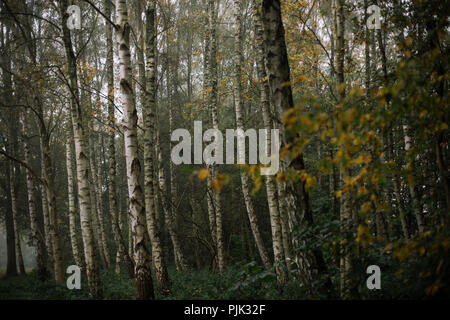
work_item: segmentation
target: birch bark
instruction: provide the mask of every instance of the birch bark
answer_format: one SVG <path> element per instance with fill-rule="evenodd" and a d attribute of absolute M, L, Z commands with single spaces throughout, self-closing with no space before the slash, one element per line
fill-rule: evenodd
<path fill-rule="evenodd" d="M 116 158 L 115 137 L 116 133 L 115 126 L 116 124 L 114 99 L 115 95 L 114 90 L 114 59 L 113 36 L 113 32 L 111 24 L 106 21 L 106 39 L 107 47 L 106 72 L 108 92 L 108 122 L 109 126 L 108 141 L 108 157 L 109 171 L 108 189 L 109 211 L 115 243 L 117 248 L 116 259 L 116 273 L 120 273 L 120 260 L 124 261 L 128 273 L 130 277 L 134 277 L 134 264 L 127 250 L 124 238 L 121 230 L 120 221 L 120 216 L 118 207 L 116 181 Z M 105 14 L 108 18 L 111 18 L 111 7 L 112 5 L 110 0 L 104 0 Z"/>
<path fill-rule="evenodd" d="M 146 62 L 145 66 L 147 74 L 145 78 L 146 82 L 144 114 L 144 173 L 145 203 L 146 207 L 145 209 L 148 233 L 150 237 L 152 248 L 152 256 L 158 290 L 163 293 L 167 293 L 170 287 L 167 269 L 164 258 L 162 244 L 161 246 L 160 232 L 156 220 L 155 211 L 155 195 L 153 179 L 154 171 L 154 165 L 153 152 L 154 148 L 153 143 L 154 126 L 155 118 L 154 113 L 156 106 L 155 97 L 156 99 L 156 65 L 155 61 L 156 41 L 156 27 L 155 23 L 156 11 L 156 5 L 155 1 L 150 1 L 146 10 Z"/>
<path fill-rule="evenodd" d="M 86 267 L 86 272 L 88 280 L 88 293 L 90 299 L 100 299 L 102 296 L 102 291 L 100 281 L 98 264 L 96 258 L 96 251 L 90 217 L 91 213 L 89 184 L 88 180 L 89 172 L 88 148 L 86 150 L 85 129 L 82 118 L 82 111 L 79 103 L 76 58 L 73 50 L 70 32 L 67 26 L 68 12 L 67 14 L 68 0 L 60 0 L 60 13 L 66 57 L 68 74 L 70 83 L 69 88 L 71 96 L 71 115 L 75 148 L 78 196 L 79 201 L 80 219 Z"/>
<path fill-rule="evenodd" d="M 143 191 L 139 180 L 141 169 L 141 165 L 138 156 L 137 123 L 138 119 L 131 82 L 130 25 L 128 21 L 127 0 L 116 0 L 116 15 L 117 19 L 116 30 L 117 43 L 119 51 L 121 101 L 124 117 L 123 122 L 126 166 L 129 201 L 129 212 L 131 220 L 131 226 L 134 239 L 133 244 L 135 265 L 136 287 L 136 298 L 141 300 L 144 299 L 154 299 L 154 295 L 150 265 L 150 257 L 148 245 L 147 227 L 145 211 L 145 202 Z"/>

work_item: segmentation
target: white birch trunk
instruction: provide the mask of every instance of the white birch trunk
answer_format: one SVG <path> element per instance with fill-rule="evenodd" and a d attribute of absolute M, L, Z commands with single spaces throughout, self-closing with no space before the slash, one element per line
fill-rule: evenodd
<path fill-rule="evenodd" d="M 80 216 L 83 244 L 88 282 L 88 293 L 90 299 L 98 299 L 102 297 L 102 291 L 100 283 L 99 270 L 96 256 L 94 240 L 91 222 L 90 218 L 91 214 L 90 197 L 89 183 L 88 179 L 89 175 L 89 166 L 88 151 L 85 139 L 85 128 L 83 124 L 81 107 L 79 103 L 76 58 L 74 54 L 71 40 L 70 31 L 67 26 L 68 12 L 67 14 L 68 0 L 60 0 L 60 13 L 62 22 L 63 38 L 65 48 L 67 63 L 67 70 L 69 75 L 71 99 L 71 116 L 75 148 L 76 169 L 77 175 L 77 182 Z"/>
<path fill-rule="evenodd" d="M 129 212 L 131 219 L 131 224 L 134 240 L 133 249 L 135 264 L 136 288 L 136 299 L 154 299 L 154 294 L 150 266 L 150 257 L 148 245 L 147 227 L 145 209 L 144 196 L 139 179 L 141 170 L 141 165 L 138 156 L 137 123 L 138 119 L 135 105 L 133 89 L 131 83 L 131 64 L 130 41 L 130 26 L 128 20 L 127 4 L 125 0 L 116 0 L 116 15 L 117 19 L 116 30 L 117 43 L 119 51 L 121 101 L 124 117 L 123 121 L 125 152 L 127 180 L 129 199 Z"/>
<path fill-rule="evenodd" d="M 83 263 L 78 244 L 76 234 L 75 202 L 74 191 L 74 183 L 72 161 L 72 139 L 69 137 L 66 144 L 66 163 L 68 182 L 68 200 L 69 222 L 69 228 L 70 238 L 73 256 L 75 261 L 76 265 L 83 269 L 84 269 Z"/>
<path fill-rule="evenodd" d="M 156 34 L 155 29 L 156 4 L 152 0 L 146 10 L 147 19 L 146 34 L 146 50 L 147 60 L 145 65 L 147 74 L 146 79 L 146 88 L 144 114 L 144 166 L 145 180 L 144 184 L 145 192 L 145 209 L 148 233 L 150 237 L 152 248 L 152 256 L 158 290 L 163 293 L 167 293 L 170 287 L 166 265 L 164 259 L 159 230 L 156 220 L 155 209 L 155 195 L 153 179 L 154 172 L 153 145 L 154 126 L 155 120 L 154 112 L 156 107 L 156 66 L 155 59 L 156 43 L 155 38 Z"/>

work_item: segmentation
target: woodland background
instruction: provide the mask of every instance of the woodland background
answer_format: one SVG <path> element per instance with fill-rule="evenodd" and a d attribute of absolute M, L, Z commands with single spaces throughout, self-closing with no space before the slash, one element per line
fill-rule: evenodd
<path fill-rule="evenodd" d="M 450 250 L 449 225 L 450 217 L 448 53 L 449 1 L 433 0 L 261 0 L 132 0 L 102 1 L 0 0 L 0 84 L 0 223 L 1 227 L 0 299 L 376 299 L 449 298 Z M 257 165 L 174 165 L 170 160 L 170 133 L 178 127 L 192 130 L 194 120 L 203 120 L 203 128 L 281 129 L 281 171 L 275 176 L 261 176 Z M 74 263 L 82 268 L 82 290 L 67 290 L 65 269 Z M 378 265 L 382 273 L 381 290 L 367 290 L 367 266 Z M 69 29 L 67 7 L 75 3 L 81 9 L 81 29 Z M 381 9 L 381 29 L 369 29 L 367 8 L 375 4 Z"/>

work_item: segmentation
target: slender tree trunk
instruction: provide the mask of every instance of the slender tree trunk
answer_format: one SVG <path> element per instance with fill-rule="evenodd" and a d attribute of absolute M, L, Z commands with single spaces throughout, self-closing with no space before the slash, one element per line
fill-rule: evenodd
<path fill-rule="evenodd" d="M 125 200 L 126 206 L 126 213 L 128 228 L 128 253 L 131 258 L 132 256 L 133 262 L 134 260 L 134 241 L 132 229 L 132 223 L 131 216 L 129 213 L 129 206 L 130 208 L 129 202 L 129 198 L 128 193 L 127 191 L 126 202 Z M 135 266 L 135 261 L 134 264 Z"/>
<path fill-rule="evenodd" d="M 98 254 L 100 258 L 100 263 L 99 267 L 102 269 L 106 269 L 106 261 L 105 256 L 103 253 L 101 237 L 99 229 L 98 215 L 97 200 L 94 184 L 92 176 L 92 169 L 90 164 L 91 160 L 88 160 L 89 164 L 88 174 L 89 188 L 89 192 L 90 198 L 89 198 L 91 210 L 91 214 L 90 216 L 93 232 L 94 242 L 97 246 L 98 250 Z"/>
<path fill-rule="evenodd" d="M 18 275 L 15 243 L 16 243 L 15 239 L 16 237 L 13 219 L 11 195 L 11 190 L 8 195 L 11 210 L 7 210 L 5 217 L 6 230 L 7 242 L 7 263 L 6 276 L 9 277 Z M 13 164 L 9 163 L 9 167 Z M 8 174 L 9 176 L 10 171 L 9 169 Z"/>
<path fill-rule="evenodd" d="M 165 210 L 166 222 L 173 248 L 175 264 L 178 270 L 186 270 L 188 267 L 186 259 L 181 247 L 181 244 L 179 238 L 177 224 L 177 213 L 178 209 L 175 204 L 177 191 L 176 188 L 176 174 L 173 162 L 171 160 L 169 164 L 170 187 L 169 194 L 166 193 L 162 196 L 167 196 L 169 204 L 169 210 Z M 174 110 L 176 105 L 178 77 L 178 64 L 177 59 L 178 51 L 174 52 L 173 45 L 173 37 L 171 33 L 166 36 L 167 64 L 166 78 L 167 80 L 167 90 L 169 105 L 169 132 L 174 131 Z M 170 149 L 173 149 L 174 142 L 170 140 Z M 177 51 L 179 46 L 180 39 L 178 37 L 177 42 Z"/>
<path fill-rule="evenodd" d="M 176 193 L 177 195 L 175 180 L 175 169 L 172 161 L 169 165 L 170 179 L 170 211 L 167 212 L 166 217 L 166 221 L 169 233 L 173 246 L 175 261 L 178 270 L 186 270 L 188 267 L 186 259 L 182 251 L 180 241 L 178 235 L 177 220 L 176 218 L 178 209 L 175 204 L 176 204 Z M 172 103 L 170 103 L 169 116 L 169 131 L 173 132 L 174 127 L 173 122 L 173 100 L 171 97 Z M 173 141 L 170 140 L 171 150 L 173 146 Z M 169 96 L 173 97 L 172 92 Z"/>
<path fill-rule="evenodd" d="M 54 187 L 52 179 L 52 165 L 50 155 L 49 137 L 43 121 L 44 118 L 42 108 L 40 108 L 40 127 L 39 125 L 40 131 L 44 170 L 44 179 L 46 182 L 46 193 L 49 215 L 49 229 L 53 252 L 54 272 L 56 282 L 63 283 L 64 281 L 64 272 L 62 264 L 62 256 L 60 239 L 58 231 L 56 211 L 56 197 L 54 191 Z"/>
<path fill-rule="evenodd" d="M 450 179 L 448 171 L 448 167 L 444 158 L 442 145 L 444 145 L 444 138 L 442 133 L 438 133 L 435 145 L 435 151 L 439 172 L 439 176 L 442 184 L 444 188 L 446 201 L 446 210 L 443 211 L 442 216 L 444 230 L 449 230 L 450 222 Z"/>
<path fill-rule="evenodd" d="M 338 0 L 331 0 L 331 13 L 332 17 L 331 36 L 331 49 L 330 47 L 331 55 L 331 60 L 330 62 L 331 66 L 330 75 L 332 83 L 332 93 L 336 84 L 336 57 L 337 27 L 336 2 Z M 332 171 L 330 177 L 330 187 L 331 209 L 334 216 L 337 217 L 339 216 L 339 200 L 336 195 L 336 191 L 337 191 L 339 187 L 339 183 L 338 170 L 335 164 L 333 162 L 332 167 Z M 335 147 L 332 145 L 330 145 L 330 158 L 333 159 L 335 152 Z"/>
<path fill-rule="evenodd" d="M 409 234 L 405 211 L 400 190 L 400 184 L 399 177 L 397 173 L 394 173 L 393 180 L 395 196 L 397 201 L 399 212 L 401 224 L 403 235 L 405 239 L 409 239 Z M 393 143 L 393 139 L 391 139 L 391 147 Z"/>
<path fill-rule="evenodd" d="M 120 78 L 120 85 L 122 96 L 121 102 L 123 106 L 124 119 L 123 123 L 124 131 L 125 152 L 127 179 L 129 198 L 129 213 L 131 217 L 131 224 L 134 240 L 134 251 L 136 286 L 136 298 L 141 300 L 144 299 L 154 299 L 154 295 L 152 279 L 150 268 L 150 257 L 148 245 L 147 228 L 145 209 L 144 196 L 139 179 L 141 168 L 140 161 L 138 157 L 137 122 L 137 113 L 134 100 L 134 93 L 131 84 L 131 77 L 130 26 L 128 20 L 127 4 L 125 0 L 116 0 L 116 10 L 117 20 L 116 29 L 117 43 L 119 50 Z"/>
<path fill-rule="evenodd" d="M 33 195 L 33 191 L 34 187 L 32 176 L 27 169 L 26 173 L 27 195 L 28 206 L 30 217 L 30 222 L 32 241 L 36 249 L 36 264 L 38 277 L 40 281 L 45 281 L 48 275 L 45 258 L 45 246 L 43 237 L 39 234 L 40 232 L 38 222 L 38 216 L 36 208 L 35 199 Z M 23 114 L 21 119 L 22 125 L 23 139 L 24 157 L 27 164 L 31 164 L 31 156 L 29 143 L 29 139 L 27 135 L 30 131 L 27 120 L 27 113 Z"/>
<path fill-rule="evenodd" d="M 345 32 L 344 28 L 345 22 L 345 0 L 338 0 L 337 5 L 337 49 L 337 91 L 339 95 L 339 103 L 343 104 L 346 95 L 345 88 L 344 68 L 345 48 Z M 349 299 L 352 293 L 351 286 L 352 286 L 349 275 L 352 269 L 351 258 L 348 248 L 350 247 L 346 242 L 341 248 L 340 270 L 341 276 L 341 297 L 345 299 Z M 341 232 L 345 236 L 350 232 L 352 224 L 352 220 L 351 191 L 347 191 L 342 194 L 340 206 L 340 214 Z M 344 184 L 350 173 L 348 167 L 342 166 L 340 173 L 340 181 Z"/>
<path fill-rule="evenodd" d="M 8 191 L 6 196 L 8 201 L 8 207 L 5 216 L 6 235 L 7 257 L 7 261 L 6 276 L 18 276 L 15 245 L 15 237 L 16 237 L 14 228 L 13 217 L 11 207 L 11 196 L 12 190 Z M 2 63 L 0 67 L 2 71 L 2 99 L 5 104 L 11 101 L 12 97 L 12 76 L 11 72 L 5 72 L 4 68 L 11 71 L 11 58 L 9 52 L 2 50 L 2 55 L 0 56 Z M 2 23 L 2 27 L 0 31 L 0 43 L 3 49 L 9 42 L 10 40 L 10 29 L 7 23 L 4 27 Z M 8 188 L 10 188 L 9 179 L 11 162 L 8 162 L 8 169 L 6 172 L 8 176 Z M 10 112 L 8 112 L 8 120 L 11 121 L 12 117 Z"/>
<path fill-rule="evenodd" d="M 155 23 L 156 11 L 156 3 L 151 1 L 146 10 L 146 53 L 147 57 L 146 66 L 147 75 L 146 80 L 146 88 L 144 114 L 144 166 L 145 181 L 144 185 L 145 191 L 145 209 L 148 233 L 149 234 L 152 247 L 152 256 L 158 290 L 163 293 L 167 293 L 170 288 L 170 285 L 162 248 L 159 229 L 156 223 L 155 210 L 153 177 L 154 173 L 153 164 L 154 166 L 153 152 L 154 116 L 156 92 L 156 69 L 155 54 L 156 48 L 155 33 L 156 27 Z"/>
<path fill-rule="evenodd" d="M 111 24 L 106 21 L 106 35 L 107 47 L 106 72 L 108 92 L 108 121 L 110 129 L 108 136 L 108 156 L 109 172 L 108 189 L 109 211 L 111 220 L 113 235 L 117 250 L 116 259 L 116 273 L 120 273 L 120 265 L 121 259 L 125 264 L 129 275 L 132 279 L 134 276 L 134 264 L 127 250 L 120 223 L 120 215 L 117 202 L 116 173 L 116 159 L 115 138 L 116 132 L 115 128 L 114 81 L 114 64 L 113 33 Z M 105 15 L 109 18 L 111 18 L 111 4 L 110 0 L 104 0 Z"/>
<path fill-rule="evenodd" d="M 211 114 L 213 128 L 219 130 L 217 111 L 218 100 L 217 95 L 218 76 L 217 69 L 217 40 L 216 36 L 217 22 L 216 0 L 208 0 L 209 32 L 210 39 L 209 40 L 210 46 L 208 68 L 210 93 L 208 97 L 208 103 Z M 224 243 L 223 234 L 223 223 L 220 190 L 212 192 L 212 198 L 215 211 L 215 224 L 217 253 L 217 260 L 219 272 L 222 274 L 225 270 Z M 212 180 L 218 179 L 218 172 L 217 165 L 211 165 L 211 173 Z"/>
<path fill-rule="evenodd" d="M 243 66 L 242 45 L 243 41 L 242 34 L 242 10 L 241 1 L 235 0 L 234 3 L 235 28 L 234 59 L 234 84 L 233 82 L 235 112 L 236 118 L 236 129 L 244 130 L 242 111 L 242 86 L 241 71 Z M 271 262 L 260 233 L 258 223 L 258 219 L 256 215 L 253 202 L 250 195 L 250 185 L 249 178 L 246 172 L 240 171 L 242 190 L 246 209 L 254 239 L 258 249 L 260 257 L 266 269 L 271 269 Z M 246 150 L 239 150 L 240 153 L 244 153 Z"/>
<path fill-rule="evenodd" d="M 50 232 L 50 221 L 49 216 L 48 203 L 46 193 L 46 189 L 45 185 L 41 185 L 40 187 L 42 203 L 43 219 L 44 229 L 45 249 L 46 247 L 47 261 L 48 265 L 51 271 L 53 271 L 54 267 L 53 249 L 52 244 Z M 42 144 L 40 144 L 41 152 L 41 173 L 44 177 L 44 168 L 43 159 Z"/>
<path fill-rule="evenodd" d="M 79 103 L 76 58 L 73 50 L 70 32 L 67 26 L 68 12 L 67 14 L 68 0 L 60 0 L 60 13 L 62 22 L 63 38 L 65 48 L 67 63 L 67 68 L 70 83 L 69 88 L 71 95 L 71 115 L 75 148 L 75 153 L 77 173 L 77 183 L 81 226 L 84 252 L 85 256 L 86 270 L 88 281 L 88 293 L 90 299 L 98 299 L 102 297 L 102 291 L 100 281 L 98 264 L 96 258 L 96 251 L 90 217 L 91 216 L 90 195 L 89 184 L 88 180 L 89 174 L 89 166 L 88 151 L 85 139 L 86 135 L 85 128 L 83 124 L 81 107 Z"/>
<path fill-rule="evenodd" d="M 390 194 L 392 194 L 392 190 L 383 188 L 381 191 L 381 197 L 384 202 L 387 197 L 388 206 L 386 206 L 387 210 L 384 211 L 383 217 L 386 221 L 388 226 L 387 234 L 391 240 L 394 236 L 394 228 L 392 220 L 392 202 Z M 377 39 L 381 57 L 381 62 L 383 73 L 383 81 L 386 88 L 389 86 L 389 80 L 387 70 L 387 60 L 386 56 L 385 47 L 382 36 L 382 31 L 378 29 L 377 35 Z M 383 141 L 388 161 L 393 160 L 391 157 L 393 155 L 390 148 L 389 143 L 389 137 L 392 130 L 392 126 L 390 122 L 383 130 Z M 386 107 L 385 108 L 389 110 L 390 99 L 387 99 Z M 383 164 L 386 161 L 382 155 L 380 159 Z M 390 177 L 393 181 L 396 177 Z M 398 201 L 398 206 L 401 207 L 401 205 Z M 378 4 L 376 0 L 374 4 Z"/>
<path fill-rule="evenodd" d="M 365 49 L 365 80 L 366 94 L 367 102 L 371 101 L 370 100 L 370 96 L 371 76 L 371 71 L 370 50 L 370 39 L 371 41 L 370 32 L 372 32 L 368 29 L 367 24 L 368 15 L 367 11 L 368 5 L 368 0 L 364 0 L 364 10 L 365 14 L 364 18 L 365 30 L 365 40 L 364 38 L 365 43 L 364 47 Z"/>
<path fill-rule="evenodd" d="M 83 262 L 78 245 L 76 234 L 75 202 L 74 191 L 74 183 L 72 161 L 72 139 L 68 137 L 66 145 L 66 163 L 68 182 L 68 200 L 69 222 L 70 238 L 74 260 L 77 266 L 84 269 Z M 72 130 L 72 128 L 69 129 Z"/>
<path fill-rule="evenodd" d="M 17 218 L 18 213 L 17 210 L 17 201 L 15 187 L 15 164 L 10 160 L 9 170 L 10 168 L 9 179 L 10 188 L 11 196 L 11 207 L 13 224 L 15 239 L 15 248 L 16 254 L 19 270 L 19 274 L 24 275 L 26 274 L 24 264 L 22 252 L 21 247 L 20 235 L 18 231 Z"/>
<path fill-rule="evenodd" d="M 210 63 L 211 47 L 210 43 L 211 37 L 211 30 L 209 24 L 209 2 L 207 3 L 205 2 L 210 0 L 205 0 L 204 4 L 207 8 L 205 16 L 204 14 L 205 35 L 204 41 L 203 62 L 203 99 L 206 104 L 210 103 L 209 102 L 210 71 L 209 65 Z M 214 256 L 213 265 L 217 258 L 217 241 L 216 222 L 215 211 L 213 202 L 214 192 L 211 187 L 211 181 L 212 171 L 208 176 L 206 185 L 207 191 L 206 196 L 207 202 L 208 218 L 209 228 L 211 236 L 214 252 Z M 211 171 L 211 167 L 207 166 L 209 171 Z"/>
<path fill-rule="evenodd" d="M 107 222 L 106 217 L 104 214 L 103 205 L 103 200 L 102 191 L 103 185 L 102 162 L 102 156 L 101 158 L 102 150 L 102 136 L 100 130 L 98 133 L 98 144 L 96 143 L 98 147 L 98 152 L 97 157 L 92 157 L 97 159 L 95 168 L 97 169 L 96 174 L 96 182 L 97 180 L 96 188 L 97 198 L 99 210 L 98 211 L 101 236 L 102 244 L 104 252 L 105 259 L 107 263 L 107 268 L 111 268 L 111 259 L 109 251 L 107 239 L 107 235 L 105 230 L 105 226 Z M 93 151 L 95 156 L 95 148 Z"/>
<path fill-rule="evenodd" d="M 18 172 L 18 166 L 11 159 L 9 166 L 9 181 L 11 204 L 12 219 L 15 238 L 15 247 L 18 269 L 20 275 L 26 275 L 22 252 L 20 235 L 18 227 L 18 217 L 17 196 L 16 183 L 19 179 L 16 179 L 16 172 Z M 17 153 L 17 146 L 18 136 L 17 131 L 16 118 L 17 114 L 16 110 L 12 109 L 8 113 L 10 120 L 14 121 L 9 124 L 9 136 L 10 152 L 14 157 Z M 9 97 L 10 99 L 13 97 Z"/>
<path fill-rule="evenodd" d="M 92 210 L 94 225 L 95 226 L 94 230 L 97 230 L 97 239 L 100 256 L 103 264 L 104 268 L 108 269 L 110 266 L 110 259 L 109 254 L 107 249 L 106 238 L 104 227 L 102 211 L 101 190 L 99 187 L 99 178 L 97 174 L 97 161 L 99 161 L 96 156 L 95 149 L 95 145 L 93 136 L 94 134 L 92 124 L 92 119 L 89 119 L 90 125 L 86 126 L 91 129 L 91 132 L 88 132 L 88 137 L 86 138 L 88 142 L 89 150 L 89 159 L 90 175 L 92 180 L 92 184 L 90 185 L 90 189 L 92 200 L 91 204 L 92 206 Z"/>
<path fill-rule="evenodd" d="M 424 230 L 424 223 L 422 214 L 421 209 L 419 196 L 417 195 L 416 190 L 414 185 L 409 184 L 409 189 L 412 202 L 412 211 L 416 219 L 419 234 L 423 234 Z M 403 128 L 404 134 L 405 152 L 408 153 L 411 148 L 411 138 L 409 134 L 409 129 L 407 125 L 404 125 Z M 414 160 L 412 160 L 411 167 L 412 165 L 412 170 L 411 174 L 414 175 Z"/>
<path fill-rule="evenodd" d="M 168 229 L 171 240 L 174 250 L 174 258 L 177 270 L 182 270 L 183 268 L 187 268 L 186 261 L 180 263 L 179 256 L 177 252 L 181 252 L 181 246 L 178 237 L 174 237 L 176 234 L 174 228 L 173 214 L 174 208 L 173 210 L 174 205 L 172 202 L 173 197 L 168 196 L 167 185 L 167 181 L 164 170 L 162 158 L 162 154 L 161 147 L 159 141 L 159 132 L 158 135 L 157 141 L 158 159 L 158 172 L 159 188 L 161 191 L 161 197 L 165 219 Z M 180 264 L 183 263 L 184 267 Z M 184 259 L 184 257 L 181 258 Z"/>

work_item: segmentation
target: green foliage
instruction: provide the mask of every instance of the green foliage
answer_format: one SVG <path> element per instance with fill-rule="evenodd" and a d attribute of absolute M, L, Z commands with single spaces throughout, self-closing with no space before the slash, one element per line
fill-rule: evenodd
<path fill-rule="evenodd" d="M 278 286 L 273 272 L 264 271 L 255 261 L 245 264 L 241 264 L 228 268 L 224 274 L 212 273 L 208 270 L 204 269 L 196 271 L 177 271 L 173 269 L 169 270 L 172 286 L 171 295 L 163 296 L 157 293 L 157 299 L 173 300 L 190 299 L 196 300 L 229 299 L 302 299 L 298 283 L 292 282 L 282 287 Z M 40 282 L 34 269 L 29 275 L 0 280 L 0 300 L 7 299 L 40 299 L 61 300 L 88 299 L 86 276 L 82 276 L 81 290 L 68 290 L 65 284 L 59 284 L 52 280 Z M 130 279 L 126 273 L 117 274 L 112 270 L 102 270 L 101 275 L 104 298 L 108 300 L 135 299 L 135 287 L 134 280 Z"/>
<path fill-rule="evenodd" d="M 43 282 L 39 281 L 36 270 L 34 270 L 29 274 L 0 280 L 0 299 L 31 299 L 54 300 L 64 300 L 87 299 L 87 291 L 81 290 L 68 290 L 65 284 L 56 283 L 53 279 Z M 82 288 L 87 286 L 87 282 L 82 277 Z"/>
<path fill-rule="evenodd" d="M 372 239 L 365 244 L 361 243 L 354 247 L 353 268 L 350 275 L 359 299 L 428 299 L 445 298 L 450 294 L 448 284 L 450 280 L 450 239 L 440 233 L 428 233 L 422 237 L 408 241 L 398 241 L 387 243 Z M 173 268 L 169 269 L 172 286 L 171 295 L 163 296 L 157 293 L 157 299 L 174 300 L 188 299 L 192 300 L 239 299 L 253 300 L 260 299 L 299 299 L 320 298 L 309 296 L 296 273 L 292 273 L 289 281 L 282 285 L 278 284 L 274 272 L 265 270 L 256 261 L 248 263 L 239 263 L 227 269 L 224 274 L 212 273 L 206 269 L 195 271 L 177 271 Z M 52 280 L 39 282 L 35 269 L 29 275 L 0 280 L 0 299 L 38 299 L 61 300 L 88 299 L 86 277 L 82 275 L 82 290 L 68 290 L 65 284 L 59 284 Z M 108 300 L 135 299 L 135 283 L 125 272 L 117 274 L 112 270 L 102 270 L 101 276 L 104 298 Z M 325 258 L 329 261 L 339 261 L 338 239 L 329 232 L 335 228 L 336 222 L 318 224 L 313 230 L 303 230 L 304 234 L 326 235 L 320 242 Z M 378 265 L 381 269 L 381 290 L 369 290 L 366 286 L 366 267 L 373 264 Z M 330 262 L 328 272 L 333 282 L 333 290 L 336 295 L 339 288 L 339 270 Z"/>

